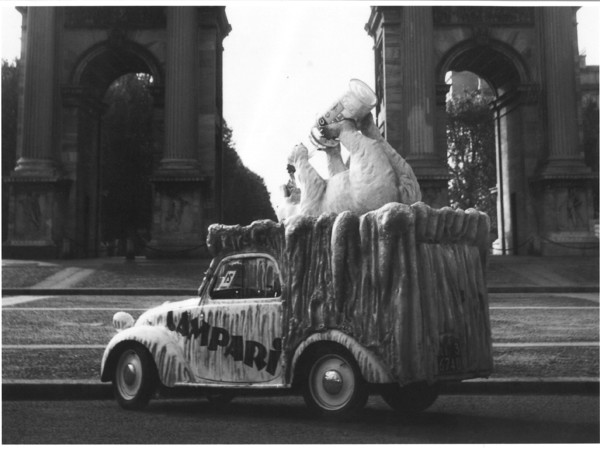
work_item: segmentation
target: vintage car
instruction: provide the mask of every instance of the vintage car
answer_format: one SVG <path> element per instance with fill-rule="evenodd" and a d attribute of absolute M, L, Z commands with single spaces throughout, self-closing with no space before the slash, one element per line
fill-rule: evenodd
<path fill-rule="evenodd" d="M 260 220 L 246 227 L 211 225 L 206 243 L 215 256 L 195 298 L 158 306 L 142 314 L 135 322 L 129 314 L 120 311 L 113 318 L 118 331 L 103 353 L 101 380 L 112 381 L 117 402 L 126 409 L 144 408 L 158 387 L 193 386 L 206 393 L 211 399 L 224 401 L 248 390 L 302 392 L 308 406 L 317 413 L 340 417 L 361 409 L 371 392 L 380 394 L 391 407 L 403 412 L 421 411 L 434 403 L 441 382 L 488 376 L 492 371 L 491 343 L 485 269 L 490 219 L 476 210 L 433 209 L 422 203 L 411 206 L 393 203 L 359 217 L 351 213 L 329 214 L 318 217 L 296 216 L 282 223 Z"/>

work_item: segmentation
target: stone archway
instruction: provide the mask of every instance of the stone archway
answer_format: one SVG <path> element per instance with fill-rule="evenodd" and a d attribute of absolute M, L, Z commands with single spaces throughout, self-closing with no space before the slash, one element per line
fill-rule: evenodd
<path fill-rule="evenodd" d="M 519 254 L 530 243 L 532 231 L 527 225 L 532 219 L 526 217 L 532 206 L 529 202 L 528 188 L 523 171 L 525 154 L 524 149 L 524 131 L 521 126 L 529 100 L 531 81 L 527 68 L 516 51 L 504 43 L 480 35 L 462 42 L 447 51 L 436 69 L 436 84 L 441 85 L 447 72 L 454 71 L 458 72 L 469 71 L 484 79 L 493 90 L 495 99 L 490 106 L 494 113 L 496 140 L 496 147 L 498 240 L 493 244 L 495 252 L 501 254 Z"/>
<path fill-rule="evenodd" d="M 153 137 L 155 158 L 159 159 L 164 137 L 161 133 L 163 116 L 164 75 L 160 69 L 160 64 L 152 54 L 139 44 L 123 40 L 108 39 L 93 46 L 81 55 L 71 74 L 70 83 L 62 88 L 64 125 L 62 131 L 64 143 L 77 151 L 77 164 L 70 168 L 73 190 L 68 199 L 68 209 L 75 212 L 72 221 L 65 226 L 65 239 L 62 250 L 63 256 L 97 256 L 101 253 L 103 237 L 102 210 L 106 208 L 103 202 L 107 188 L 103 183 L 106 178 L 102 168 L 106 157 L 103 146 L 103 117 L 107 105 L 103 101 L 106 92 L 114 81 L 127 74 L 148 74 L 154 81 L 149 89 L 154 98 L 153 111 L 154 130 Z"/>
<path fill-rule="evenodd" d="M 147 253 L 156 256 L 166 255 L 189 256 L 188 249 L 198 250 L 204 241 L 207 225 L 220 219 L 222 116 L 222 42 L 231 29 L 222 6 L 178 7 L 23 7 L 19 9 L 23 16 L 21 92 L 18 122 L 17 164 L 11 176 L 3 180 L 9 195 L 8 233 L 2 247 L 6 257 L 89 257 L 98 255 L 99 141 L 103 95 L 112 81 L 126 73 L 149 73 L 154 79 L 152 94 L 154 99 L 153 130 L 158 164 L 152 175 L 152 241 Z"/>
<path fill-rule="evenodd" d="M 577 128 L 581 107 L 578 92 L 575 7 L 487 7 L 375 6 L 365 28 L 374 39 L 378 125 L 389 141 L 411 163 L 420 182 L 425 201 L 435 207 L 447 206 L 446 129 L 446 96 L 449 87 L 443 78 L 448 70 L 467 70 L 478 74 L 492 85 L 497 96 L 493 106 L 496 118 L 499 188 L 503 191 L 498 202 L 505 230 L 497 248 L 506 253 L 531 254 L 598 254 L 598 238 L 594 236 L 592 194 L 599 173 L 584 165 Z"/>

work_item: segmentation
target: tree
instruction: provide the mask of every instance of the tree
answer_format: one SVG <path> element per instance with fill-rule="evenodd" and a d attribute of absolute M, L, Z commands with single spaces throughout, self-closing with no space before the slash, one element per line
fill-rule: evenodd
<path fill-rule="evenodd" d="M 235 224 L 246 225 L 255 220 L 264 219 L 277 220 L 271 204 L 269 194 L 262 178 L 247 168 L 241 160 L 235 149 L 235 145 L 232 139 L 232 130 L 224 122 L 223 137 L 223 216 L 222 223 L 227 224 Z"/>
<path fill-rule="evenodd" d="M 496 169 L 495 136 L 494 124 L 492 112 L 488 105 L 491 99 L 482 95 L 480 90 L 476 90 L 457 97 L 453 97 L 447 102 L 448 122 L 447 126 L 448 162 L 451 177 L 449 181 L 449 196 L 451 204 L 455 207 L 463 209 L 474 208 L 485 212 L 490 216 L 492 233 L 497 229 L 497 222 L 496 201 L 489 189 L 496 187 Z"/>

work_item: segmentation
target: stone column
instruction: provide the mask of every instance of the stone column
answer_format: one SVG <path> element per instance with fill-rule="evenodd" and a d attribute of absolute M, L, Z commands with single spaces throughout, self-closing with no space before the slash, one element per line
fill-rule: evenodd
<path fill-rule="evenodd" d="M 422 188 L 424 201 L 435 207 L 444 206 L 447 202 L 447 185 L 448 173 L 445 162 L 446 154 L 446 143 L 436 139 L 436 123 L 437 109 L 435 77 L 433 63 L 433 15 L 431 6 L 419 7 L 402 7 L 401 46 L 401 67 L 403 79 L 402 90 L 402 105 L 405 130 L 403 142 L 407 160 L 413 168 Z"/>
<path fill-rule="evenodd" d="M 382 110 L 378 113 L 378 125 L 382 127 L 385 138 L 405 159 L 410 150 L 406 146 L 404 139 L 405 133 L 404 121 L 402 117 L 402 102 L 403 98 L 402 85 L 403 80 L 401 69 L 401 12 L 397 9 L 386 7 L 375 7 L 371 18 L 376 18 L 373 23 L 373 27 L 370 32 L 374 36 L 376 45 L 382 45 L 381 53 L 382 59 L 380 77 L 385 80 L 382 84 L 381 96 L 379 100 Z"/>
<path fill-rule="evenodd" d="M 548 130 L 548 165 L 545 172 L 588 171 L 585 167 L 578 140 L 576 87 L 575 72 L 576 56 L 574 52 L 573 37 L 574 28 L 573 19 L 573 13 L 571 7 L 542 7 L 544 49 L 546 85 Z"/>
<path fill-rule="evenodd" d="M 402 102 L 406 113 L 406 121 L 407 135 L 404 141 L 408 148 L 407 156 L 412 160 L 431 159 L 434 155 L 433 131 L 435 120 L 435 81 L 432 70 L 433 34 L 433 21 L 431 7 L 405 7 L 403 11 L 402 23 L 401 56 L 402 60 L 401 69 L 404 77 Z"/>
<path fill-rule="evenodd" d="M 153 186 L 153 207 L 152 238 L 146 250 L 146 257 L 179 256 L 189 256 L 197 251 L 202 240 L 201 218 L 202 184 L 198 159 L 198 134 L 197 130 L 199 93 L 198 62 L 198 7 L 167 7 L 166 62 L 166 70 L 164 104 L 164 140 L 163 157 L 155 174 L 151 179 Z M 160 106 L 155 104 L 155 120 L 160 117 Z M 160 100 L 160 94 L 155 91 L 155 103 Z"/>
<path fill-rule="evenodd" d="M 26 31 L 27 35 L 25 52 L 24 105 L 22 136 L 22 146 L 19 150 L 20 155 L 15 170 L 15 175 L 26 176 L 54 176 L 56 171 L 56 164 L 53 153 L 53 121 L 55 74 L 54 68 L 55 44 L 55 7 L 28 7 Z"/>
<path fill-rule="evenodd" d="M 167 7 L 166 80 L 165 107 L 165 143 L 164 152 L 159 171 L 177 172 L 198 170 L 196 121 L 197 117 L 197 86 L 199 82 L 197 78 L 197 52 L 198 42 L 197 9 L 190 7 Z"/>

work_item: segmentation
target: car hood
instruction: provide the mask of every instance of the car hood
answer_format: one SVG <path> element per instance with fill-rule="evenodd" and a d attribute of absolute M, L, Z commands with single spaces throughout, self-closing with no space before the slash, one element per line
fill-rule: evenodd
<path fill-rule="evenodd" d="M 168 312 L 180 309 L 187 309 L 198 305 L 200 300 L 198 297 L 197 297 L 175 302 L 167 302 L 157 307 L 148 310 L 141 315 L 136 322 L 136 325 L 153 325 L 158 323 L 156 322 L 163 322 Z"/>

